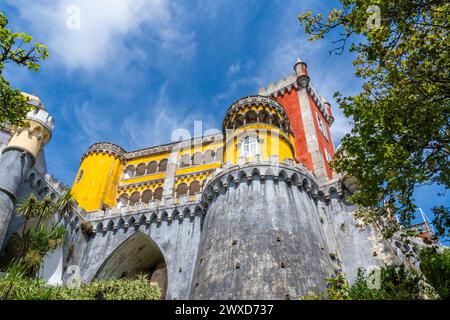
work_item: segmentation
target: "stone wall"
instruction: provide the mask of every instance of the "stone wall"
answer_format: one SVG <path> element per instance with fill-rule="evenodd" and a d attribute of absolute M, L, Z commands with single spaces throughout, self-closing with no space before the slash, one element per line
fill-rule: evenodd
<path fill-rule="evenodd" d="M 87 282 L 97 278 L 110 257 L 118 254 L 123 255 L 124 259 L 131 259 L 128 265 L 131 269 L 134 265 L 139 263 L 133 254 L 136 248 L 131 246 L 125 248 L 121 245 L 137 233 L 141 233 L 153 241 L 163 255 L 167 270 L 167 288 L 166 299 L 188 299 L 191 280 L 200 239 L 200 230 L 203 217 L 203 213 L 198 205 L 192 204 L 191 205 L 179 208 L 160 208 L 156 211 L 145 210 L 125 215 L 112 216 L 84 222 L 77 216 L 73 217 L 69 225 L 68 237 L 63 249 L 65 258 L 64 265 L 64 281 L 68 283 L 73 272 L 79 272 L 82 281 Z M 83 232 L 81 227 L 82 223 L 91 223 L 95 234 L 89 236 Z M 122 267 L 118 264 L 118 268 Z"/>

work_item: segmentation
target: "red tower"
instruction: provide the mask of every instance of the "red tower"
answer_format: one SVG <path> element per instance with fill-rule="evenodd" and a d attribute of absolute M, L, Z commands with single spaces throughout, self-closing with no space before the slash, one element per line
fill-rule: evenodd
<path fill-rule="evenodd" d="M 295 73 L 277 82 L 259 90 L 259 94 L 272 97 L 278 101 L 284 108 L 289 117 L 294 136 L 296 155 L 296 160 L 305 165 L 308 170 L 313 172 L 320 180 L 329 180 L 333 179 L 333 172 L 330 167 L 329 163 L 334 155 L 334 147 L 330 131 L 330 127 L 334 120 L 331 111 L 331 106 L 323 97 L 319 96 L 317 92 L 311 84 L 306 63 L 298 59 L 294 66 Z"/>

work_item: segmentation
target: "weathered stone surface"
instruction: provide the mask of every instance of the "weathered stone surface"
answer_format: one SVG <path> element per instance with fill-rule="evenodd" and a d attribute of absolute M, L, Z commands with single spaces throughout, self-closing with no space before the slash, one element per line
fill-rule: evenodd
<path fill-rule="evenodd" d="M 273 176 L 266 176 L 262 182 L 260 176 L 254 175 L 249 182 L 246 178 L 241 178 L 240 183 L 234 183 L 221 191 L 212 201 L 207 211 L 192 287 L 191 299 L 278 299 L 295 298 L 310 291 L 323 289 L 325 278 L 331 274 L 333 270 L 328 248 L 319 226 L 319 220 L 317 206 L 312 196 L 302 188 L 282 177 L 275 181 Z"/>
<path fill-rule="evenodd" d="M 2 248 L 11 218 L 18 192 L 27 171 L 31 168 L 33 161 L 32 157 L 28 153 L 13 149 L 10 149 L 3 154 L 0 158 L 0 248 Z"/>
<path fill-rule="evenodd" d="M 116 231 L 98 232 L 92 237 L 87 237 L 78 229 L 71 227 L 64 248 L 66 258 L 64 280 L 67 281 L 71 274 L 66 271 L 79 270 L 82 281 L 92 281 L 96 276 L 105 273 L 102 268 L 108 260 L 123 243 L 138 232 L 150 238 L 158 248 L 164 258 L 167 270 L 167 288 L 166 299 L 187 299 L 189 295 L 190 285 L 198 249 L 200 237 L 200 227 L 202 216 L 196 215 L 194 219 L 185 218 L 181 220 L 177 217 L 170 223 L 165 219 L 159 224 L 155 223 L 139 225 L 139 227 L 131 226 L 118 228 Z M 128 266 L 117 264 L 114 277 L 129 269 L 135 268 L 140 262 L 131 255 L 136 251 L 134 246 L 130 246 L 121 254 L 131 260 Z M 153 267 L 152 262 L 150 258 L 147 262 L 149 268 Z"/>

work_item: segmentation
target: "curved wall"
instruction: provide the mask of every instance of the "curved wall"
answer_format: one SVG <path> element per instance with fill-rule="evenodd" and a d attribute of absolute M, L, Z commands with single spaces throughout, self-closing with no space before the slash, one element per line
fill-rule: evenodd
<path fill-rule="evenodd" d="M 206 215 L 202 231 L 201 241 L 192 283 L 191 299 L 288 299 L 323 289 L 325 280 L 333 271 L 333 266 L 324 236 L 321 230 L 317 207 L 312 195 L 316 187 L 315 183 L 301 170 L 294 166 L 284 168 L 277 166 L 248 165 L 245 170 L 231 168 L 212 179 L 208 185 L 204 198 L 209 206 Z"/>

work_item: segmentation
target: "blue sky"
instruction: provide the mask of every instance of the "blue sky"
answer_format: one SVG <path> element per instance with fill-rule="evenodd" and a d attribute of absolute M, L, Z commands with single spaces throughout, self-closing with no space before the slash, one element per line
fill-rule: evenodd
<path fill-rule="evenodd" d="M 5 75 L 12 85 L 39 97 L 54 116 L 56 124 L 52 140 L 46 148 L 48 170 L 57 178 L 70 185 L 74 178 L 82 155 L 93 142 L 109 141 L 120 145 L 129 151 L 169 142 L 174 128 L 185 128 L 193 133 L 194 121 L 202 121 L 203 130 L 220 128 L 225 111 L 232 102 L 240 97 L 257 93 L 258 89 L 293 72 L 292 67 L 297 57 L 307 62 L 312 82 L 320 93 L 333 103 L 332 95 L 336 90 L 348 95 L 358 92 L 360 82 L 353 75 L 352 56 L 347 53 L 341 56 L 330 55 L 331 38 L 309 44 L 298 23 L 297 15 L 310 9 L 325 13 L 339 2 L 334 1 L 275 1 L 253 0 L 248 1 L 202 0 L 197 1 L 165 0 L 4 0 L 0 6 L 10 19 L 10 27 L 31 34 L 35 40 L 47 45 L 51 54 L 38 73 L 9 66 Z M 416 195 L 417 203 L 426 210 L 436 204 L 450 205 L 448 198 L 436 196 L 436 187 L 421 189 Z M 334 103 L 335 122 L 331 129 L 336 146 L 351 126 Z M 70 16 L 66 9 L 71 5 L 77 5 L 81 10 L 81 29 L 71 29 L 65 24 Z"/>

